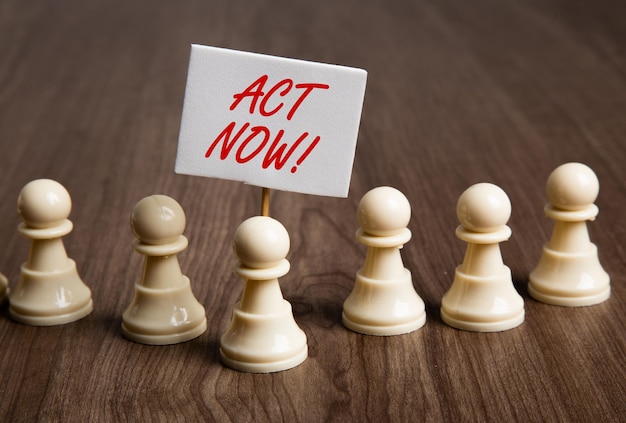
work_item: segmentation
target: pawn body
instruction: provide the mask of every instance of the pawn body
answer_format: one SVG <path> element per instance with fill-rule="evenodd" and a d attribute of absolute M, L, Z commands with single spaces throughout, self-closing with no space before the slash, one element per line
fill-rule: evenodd
<path fill-rule="evenodd" d="M 547 190 L 549 201 L 544 210 L 546 215 L 555 221 L 552 237 L 543 247 L 542 255 L 537 266 L 529 278 L 529 292 L 532 297 L 544 303 L 563 306 L 586 306 L 600 303 L 610 298 L 610 277 L 600 264 L 596 245 L 590 242 L 586 221 L 595 219 L 599 209 L 593 204 L 599 192 L 599 184 L 595 173 L 585 165 L 577 163 L 567 163 L 558 168 L 548 177 Z"/>
<path fill-rule="evenodd" d="M 410 205 L 405 196 L 399 191 L 390 187 L 378 187 L 368 192 L 361 200 L 357 214 L 361 228 L 356 233 L 357 241 L 368 248 L 364 266 L 357 272 L 353 289 L 343 305 L 342 321 L 347 328 L 356 332 L 369 335 L 389 336 L 412 332 L 423 326 L 426 319 L 424 303 L 414 289 L 410 271 L 404 267 L 400 253 L 400 248 L 411 239 L 411 233 L 407 227 L 410 216 Z"/>
<path fill-rule="evenodd" d="M 135 285 L 134 296 L 122 317 L 122 327 L 124 335 L 130 340 L 140 343 L 154 345 L 163 345 L 184 342 L 200 336 L 206 329 L 207 325 L 204 307 L 196 299 L 191 289 L 189 278 L 182 274 L 178 261 L 177 254 L 185 250 L 188 243 L 186 238 L 182 235 L 185 225 L 184 212 L 178 203 L 170 197 L 159 195 L 152 195 L 138 202 L 131 217 L 131 227 L 138 239 L 134 243 L 135 250 L 145 256 L 144 268 L 141 278 Z"/>
<path fill-rule="evenodd" d="M 18 211 L 23 221 L 18 228 L 21 235 L 31 240 L 31 246 L 28 260 L 21 267 L 19 282 L 10 294 L 10 315 L 15 321 L 36 326 L 47 326 L 64 324 L 78 320 L 90 314 L 93 308 L 90 289 L 84 284 L 79 275 L 74 261 L 67 256 L 62 237 L 70 233 L 73 227 L 72 223 L 67 219 L 71 210 L 71 200 L 68 192 L 62 185 L 55 181 L 46 178 L 29 182 L 22 190 L 18 198 Z"/>
<path fill-rule="evenodd" d="M 255 216 L 244 221 L 235 232 L 234 247 L 238 260 L 233 271 L 245 281 L 241 300 L 234 309 L 230 326 L 220 341 L 220 355 L 224 364 L 236 370 L 255 373 L 275 372 L 290 369 L 302 363 L 308 356 L 307 337 L 294 320 L 291 304 L 282 297 L 278 279 L 288 273 L 290 266 L 285 258 L 289 248 L 289 236 L 282 224 L 272 218 L 263 216 Z"/>
<path fill-rule="evenodd" d="M 457 206 L 457 214 L 461 223 L 455 232 L 458 238 L 468 243 L 463 263 L 456 268 L 453 283 L 441 302 L 441 317 L 445 323 L 458 329 L 482 332 L 502 331 L 519 326 L 524 320 L 524 305 L 522 297 L 517 293 L 513 285 L 510 269 L 503 264 L 499 243 L 510 238 L 511 230 L 506 224 L 510 216 L 511 207 L 508 197 L 499 187 L 491 184 L 476 184 L 466 190 L 459 199 Z"/>

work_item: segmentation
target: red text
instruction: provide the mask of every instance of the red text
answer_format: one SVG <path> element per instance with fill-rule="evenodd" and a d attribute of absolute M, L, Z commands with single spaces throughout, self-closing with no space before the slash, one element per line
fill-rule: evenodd
<path fill-rule="evenodd" d="M 225 127 L 215 139 L 205 153 L 205 157 L 209 158 L 220 144 L 219 155 L 221 160 L 226 160 L 234 150 L 236 162 L 242 164 L 246 163 L 258 156 L 267 147 L 266 151 L 261 164 L 263 169 L 267 169 L 273 164 L 276 170 L 282 169 L 302 143 L 306 141 L 309 136 L 309 132 L 304 132 L 291 143 L 282 141 L 286 131 L 281 129 L 273 137 L 266 126 L 251 126 L 248 121 L 236 130 L 237 124 L 234 120 Z M 307 146 L 291 168 L 291 173 L 295 173 L 297 169 L 313 150 L 320 140 L 320 136 L 316 136 Z"/>
<path fill-rule="evenodd" d="M 320 83 L 304 83 L 294 84 L 293 80 L 289 79 L 283 79 L 271 87 L 267 92 L 263 91 L 268 80 L 268 75 L 263 75 L 241 92 L 233 95 L 234 100 L 230 107 L 231 111 L 238 107 L 241 102 L 246 98 L 250 98 L 249 113 L 254 115 L 256 108 L 258 102 L 259 104 L 258 110 L 260 114 L 265 117 L 272 116 L 281 110 L 285 104 L 282 100 L 291 92 L 293 88 L 301 91 L 291 106 L 286 116 L 286 120 L 291 120 L 306 98 L 316 89 L 329 89 L 329 85 Z M 279 96 L 279 99 L 274 99 L 275 94 Z"/>

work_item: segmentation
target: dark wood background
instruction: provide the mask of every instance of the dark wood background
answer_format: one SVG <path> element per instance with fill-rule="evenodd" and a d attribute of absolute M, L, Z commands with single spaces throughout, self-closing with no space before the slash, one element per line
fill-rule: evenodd
<path fill-rule="evenodd" d="M 0 1 L 0 269 L 14 285 L 28 253 L 28 241 L 17 234 L 16 198 L 24 183 L 45 176 L 62 182 L 72 194 L 74 231 L 65 240 L 67 249 L 93 293 L 95 308 L 88 318 L 66 326 L 41 328 L 12 323 L 5 304 L 0 314 L 0 421 L 447 421 L 624 421 L 626 417 L 626 288 L 625 284 L 626 130 L 626 2 L 605 0 L 348 1 L 157 1 Z M 294 370 L 266 375 L 240 373 L 221 366 L 218 354 L 219 337 L 226 329 L 243 284 L 232 272 L 231 238 L 240 221 L 258 212 L 260 189 L 234 182 L 177 175 L 173 170 L 191 42 L 363 68 L 369 73 L 350 194 L 346 200 L 275 191 L 271 212 L 291 234 L 291 272 L 281 280 L 284 296 L 292 303 L 296 320 L 308 336 L 310 358 Z M 189 249 L 180 255 L 181 264 L 208 316 L 209 329 L 199 338 L 179 346 L 155 347 L 132 343 L 121 336 L 120 321 L 141 271 L 142 258 L 132 250 L 128 216 L 137 200 L 154 193 L 171 195 L 187 212 Z M 462 332 L 444 325 L 439 316 L 440 301 L 466 248 L 454 235 L 456 199 L 465 188 L 476 182 L 495 182 L 507 192 L 513 204 L 512 239 L 502 245 L 504 259 L 526 304 L 526 323 L 514 330 L 489 334 Z M 415 288 L 427 304 L 428 321 L 420 331 L 397 337 L 367 337 L 347 331 L 340 322 L 342 304 L 364 259 L 364 249 L 354 241 L 356 207 L 363 193 L 378 185 L 391 185 L 403 191 L 412 203 L 412 241 L 403 248 L 404 265 L 413 272 Z M 599 218 L 588 226 L 612 281 L 611 300 L 593 307 L 563 308 L 541 304 L 528 297 L 526 283 L 553 225 L 543 214 L 545 180 L 556 165 L 577 160 L 592 166 L 600 179 Z"/>

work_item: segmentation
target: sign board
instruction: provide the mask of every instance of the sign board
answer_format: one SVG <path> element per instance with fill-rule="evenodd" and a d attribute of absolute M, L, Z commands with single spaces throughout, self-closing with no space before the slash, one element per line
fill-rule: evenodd
<path fill-rule="evenodd" d="M 192 45 L 175 168 L 177 173 L 234 180 L 263 187 L 320 195 L 347 197 L 352 169 L 367 75 L 365 70 L 198 45 Z"/>

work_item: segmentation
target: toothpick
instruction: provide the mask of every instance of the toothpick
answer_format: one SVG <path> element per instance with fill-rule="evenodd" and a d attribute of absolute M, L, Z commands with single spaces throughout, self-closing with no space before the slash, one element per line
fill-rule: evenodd
<path fill-rule="evenodd" d="M 263 187 L 262 190 L 261 212 L 262 217 L 263 216 L 269 216 L 270 196 L 270 189 L 268 188 Z"/>

